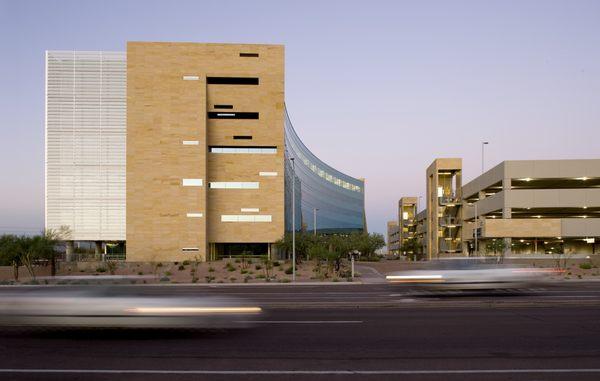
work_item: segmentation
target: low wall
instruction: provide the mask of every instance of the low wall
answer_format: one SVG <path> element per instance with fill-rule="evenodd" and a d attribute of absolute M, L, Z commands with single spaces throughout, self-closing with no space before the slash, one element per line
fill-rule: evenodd
<path fill-rule="evenodd" d="M 0 281 L 9 281 L 14 280 L 13 270 L 12 266 L 0 266 Z M 50 276 L 51 272 L 50 266 L 46 266 L 42 267 L 35 267 L 34 270 L 36 277 L 43 276 Z M 19 281 L 26 281 L 31 279 L 31 276 L 25 266 L 19 266 Z"/>

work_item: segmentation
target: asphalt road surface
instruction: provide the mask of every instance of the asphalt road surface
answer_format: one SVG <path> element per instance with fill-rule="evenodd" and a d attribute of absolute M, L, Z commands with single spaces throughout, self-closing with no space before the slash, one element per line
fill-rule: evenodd
<path fill-rule="evenodd" d="M 459 293 L 415 293 L 403 288 L 386 285 L 366 285 L 296 286 L 292 285 L 211 287 L 201 286 L 130 286 L 125 290 L 143 294 L 227 294 L 247 298 L 264 307 L 267 313 L 255 328 L 241 331 L 186 332 L 182 331 L 60 331 L 17 333 L 6 331 L 0 332 L 0 380 L 284 380 L 288 379 L 325 380 L 359 379 L 380 380 L 600 380 L 600 282 L 594 283 L 575 283 L 568 287 L 553 287 L 487 294 Z M 0 292 L 14 292 L 14 288 L 0 288 Z"/>

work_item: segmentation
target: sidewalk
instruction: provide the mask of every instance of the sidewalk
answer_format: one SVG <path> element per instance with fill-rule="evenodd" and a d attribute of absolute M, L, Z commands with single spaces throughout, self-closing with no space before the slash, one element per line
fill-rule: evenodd
<path fill-rule="evenodd" d="M 360 274 L 360 278 L 362 282 L 366 284 L 386 283 L 385 276 L 378 271 L 374 268 L 367 265 L 362 264 L 358 264 L 354 266 L 356 270 Z"/>

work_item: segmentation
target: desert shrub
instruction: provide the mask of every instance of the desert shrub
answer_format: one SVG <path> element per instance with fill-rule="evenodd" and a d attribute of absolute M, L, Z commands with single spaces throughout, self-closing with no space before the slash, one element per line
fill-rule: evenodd
<path fill-rule="evenodd" d="M 227 271 L 232 272 L 236 270 L 236 267 L 231 263 L 229 262 L 228 261 L 224 267 Z"/>
<path fill-rule="evenodd" d="M 208 268 L 208 272 L 215 272 L 215 270 L 212 266 Z"/>
<path fill-rule="evenodd" d="M 259 264 L 256 264 L 255 267 L 256 270 L 261 270 L 262 268 L 263 267 Z"/>
<path fill-rule="evenodd" d="M 248 272 L 248 270 L 242 269 L 241 268 L 240 272 L 242 275 L 245 274 L 249 273 Z"/>
<path fill-rule="evenodd" d="M 583 263 L 579 265 L 580 269 L 584 269 L 588 270 L 592 268 L 592 265 L 589 263 Z"/>
<path fill-rule="evenodd" d="M 106 260 L 106 265 L 107 269 L 111 275 L 114 275 L 118 266 L 118 265 L 117 261 L 109 260 L 107 262 Z"/>
<path fill-rule="evenodd" d="M 170 276 L 173 274 L 169 271 L 166 271 L 165 274 L 165 276 Z"/>
<path fill-rule="evenodd" d="M 285 274 L 289 275 L 293 274 L 293 267 L 291 266 L 285 269 Z"/>
<path fill-rule="evenodd" d="M 263 274 L 258 274 L 257 276 L 256 274 L 256 279 L 264 279 L 265 277 L 265 275 Z"/>
<path fill-rule="evenodd" d="M 183 265 L 179 265 L 178 268 L 179 271 L 185 270 L 185 266 Z"/>
<path fill-rule="evenodd" d="M 96 267 L 96 272 L 103 273 L 104 273 L 108 270 L 106 268 L 102 267 L 98 267 L 97 269 Z"/>
<path fill-rule="evenodd" d="M 191 265 L 189 264 L 191 263 L 190 260 L 185 260 L 181 263 L 185 266 Z"/>
<path fill-rule="evenodd" d="M 231 277 L 229 278 L 230 282 L 234 283 L 237 279 L 236 277 Z"/>
<path fill-rule="evenodd" d="M 213 276 L 206 276 L 205 279 L 207 283 L 210 283 L 215 280 L 215 277 Z"/>
<path fill-rule="evenodd" d="M 244 283 L 248 283 L 249 280 L 253 279 L 252 276 L 246 275 L 244 278 Z"/>
<path fill-rule="evenodd" d="M 279 261 L 273 261 L 272 264 L 273 267 L 277 267 L 281 265 L 280 264 Z"/>

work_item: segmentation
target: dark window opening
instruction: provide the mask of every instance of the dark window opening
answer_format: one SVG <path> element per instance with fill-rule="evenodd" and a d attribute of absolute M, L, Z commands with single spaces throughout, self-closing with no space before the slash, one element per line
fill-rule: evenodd
<path fill-rule="evenodd" d="M 215 243 L 216 258 L 230 257 L 241 256 L 262 256 L 266 257 L 268 254 L 268 243 Z"/>
<path fill-rule="evenodd" d="M 234 134 L 233 139 L 240 140 L 250 140 L 254 137 L 251 136 L 245 135 L 235 135 Z"/>
<path fill-rule="evenodd" d="M 236 149 L 234 148 L 253 149 L 277 149 L 277 146 L 250 146 L 242 145 L 244 146 L 230 145 L 221 145 L 217 146 L 209 146 L 209 151 L 211 151 L 215 149 L 227 149 L 231 148 Z"/>
<path fill-rule="evenodd" d="M 208 112 L 208 118 L 211 119 L 259 119 L 259 112 Z"/>
<path fill-rule="evenodd" d="M 259 78 L 247 77 L 207 77 L 207 84 L 233 85 L 259 85 Z"/>
<path fill-rule="evenodd" d="M 233 109 L 233 105 L 214 105 L 213 108 L 218 109 Z"/>
<path fill-rule="evenodd" d="M 259 54 L 257 53 L 239 53 L 240 57 L 259 57 Z"/>

